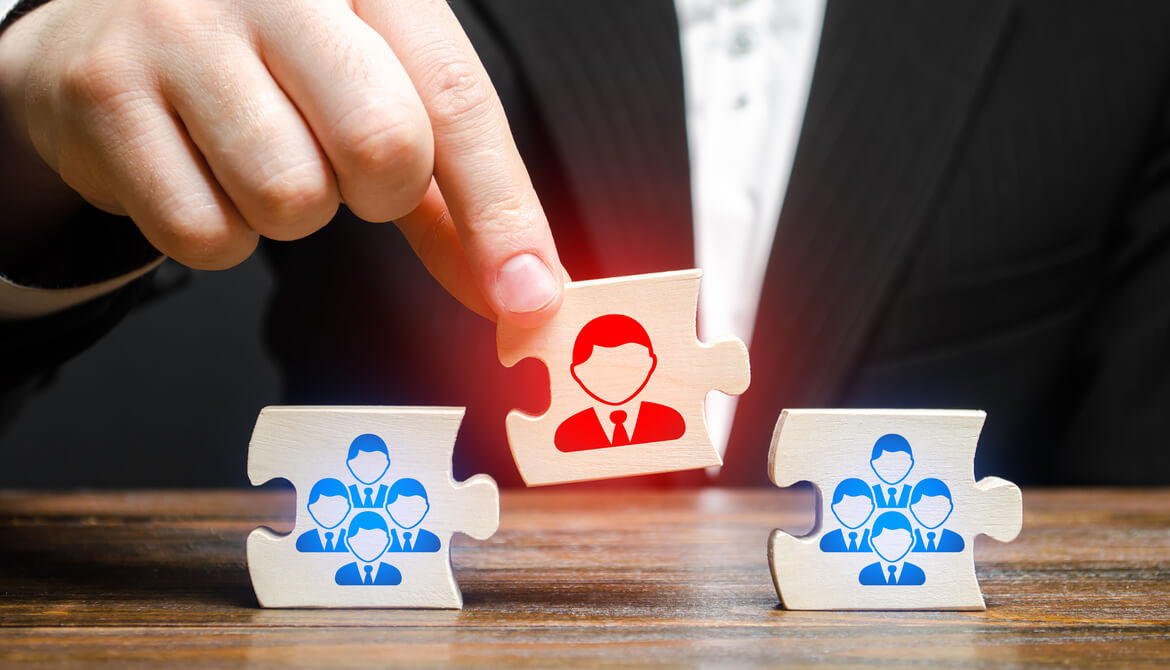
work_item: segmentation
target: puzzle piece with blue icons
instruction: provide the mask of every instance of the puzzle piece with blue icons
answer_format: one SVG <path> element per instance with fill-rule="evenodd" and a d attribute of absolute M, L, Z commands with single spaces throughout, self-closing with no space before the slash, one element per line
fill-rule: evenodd
<path fill-rule="evenodd" d="M 482 473 L 460 483 L 451 478 L 451 458 L 456 435 L 464 414 L 463 408 L 357 407 L 267 407 L 260 412 L 249 447 L 248 474 L 254 486 L 281 477 L 291 482 L 297 492 L 295 528 L 289 535 L 279 535 L 267 528 L 254 529 L 247 541 L 248 568 L 258 600 L 264 607 L 357 607 L 462 608 L 462 598 L 449 563 L 451 534 L 460 531 L 480 540 L 490 537 L 498 528 L 499 498 L 496 482 Z"/>
<path fill-rule="evenodd" d="M 816 523 L 808 536 L 795 537 L 776 529 L 769 541 L 769 557 L 774 583 L 782 603 L 787 609 L 985 609 L 975 573 L 973 546 L 975 536 L 982 533 L 1004 542 L 1014 539 L 1022 525 L 1022 496 L 1016 485 L 996 477 L 974 480 L 973 460 L 986 413 L 979 411 L 929 410 L 783 410 L 777 424 L 769 453 L 768 475 L 780 487 L 806 480 L 818 488 Z"/>

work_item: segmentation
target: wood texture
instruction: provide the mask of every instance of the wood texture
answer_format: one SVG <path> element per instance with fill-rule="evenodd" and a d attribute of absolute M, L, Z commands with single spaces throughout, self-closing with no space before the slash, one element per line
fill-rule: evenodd
<path fill-rule="evenodd" d="M 465 409 L 440 407 L 289 407 L 266 407 L 260 412 L 248 450 L 248 471 L 251 482 L 258 486 L 278 477 L 288 480 L 297 491 L 294 532 L 282 535 L 262 526 L 247 537 L 248 566 L 259 603 L 266 607 L 397 607 L 460 608 L 463 602 L 449 563 L 450 537 L 460 531 L 480 540 L 491 536 L 498 527 L 498 490 L 492 477 L 480 474 L 458 483 L 451 477 L 451 454 Z"/>
<path fill-rule="evenodd" d="M 720 465 L 722 461 L 707 432 L 703 402 L 711 389 L 731 394 L 743 393 L 751 382 L 747 350 L 742 341 L 729 335 L 704 344 L 696 338 L 696 311 L 701 270 L 686 270 L 570 283 L 566 285 L 564 303 L 553 318 L 540 328 L 523 329 L 501 322 L 497 335 L 500 362 L 509 367 L 526 358 L 540 358 L 548 368 L 551 400 L 546 413 L 536 416 L 514 410 L 505 418 L 508 441 L 522 478 L 530 486 L 677 471 Z M 573 369 L 575 344 L 586 325 L 605 315 L 621 315 L 635 320 L 649 337 L 656 360 L 648 377 L 633 398 L 615 405 L 590 394 Z M 599 422 L 607 422 L 611 409 L 630 414 L 631 436 L 637 440 L 642 418 L 650 414 L 646 403 L 656 403 L 680 414 L 685 427 L 679 438 L 565 452 L 557 443 L 559 426 L 584 412 L 595 411 Z M 628 365 L 616 364 L 609 371 L 611 378 L 644 377 L 636 359 Z"/>
<path fill-rule="evenodd" d="M 981 411 L 945 410 L 866 410 L 804 409 L 782 411 L 775 429 L 768 460 L 769 478 L 780 487 L 808 480 L 819 490 L 816 526 L 807 536 L 795 537 L 778 529 L 770 538 L 768 554 L 778 595 L 788 609 L 945 609 L 968 610 L 985 608 L 973 564 L 973 540 L 980 533 L 1004 542 L 1014 539 L 1021 529 L 1021 493 L 1015 485 L 995 476 L 975 481 L 973 465 L 978 439 L 987 414 Z"/>
<path fill-rule="evenodd" d="M 1170 656 L 1170 490 L 1026 490 L 1023 533 L 1011 544 L 977 541 L 977 570 L 989 608 L 982 612 L 797 612 L 780 609 L 763 554 L 768 535 L 777 525 L 799 534 L 811 525 L 813 497 L 809 490 L 685 491 L 664 493 L 588 492 L 552 489 L 502 492 L 501 530 L 487 543 L 458 538 L 452 555 L 465 600 L 464 610 L 276 610 L 258 608 L 249 583 L 244 556 L 245 537 L 259 520 L 285 532 L 292 527 L 292 494 L 284 491 L 39 494 L 0 492 L 0 662 L 31 668 L 91 663 L 123 668 L 170 662 L 199 667 L 346 667 L 398 664 L 420 667 L 594 667 L 602 665 L 804 666 L 1029 667 L 1055 666 L 1162 667 Z"/>

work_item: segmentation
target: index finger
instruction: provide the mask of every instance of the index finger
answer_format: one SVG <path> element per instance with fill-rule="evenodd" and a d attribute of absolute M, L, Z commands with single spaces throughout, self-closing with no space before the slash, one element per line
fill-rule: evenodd
<path fill-rule="evenodd" d="M 354 10 L 389 43 L 413 82 L 428 113 L 434 136 L 434 176 L 455 226 L 472 276 L 485 300 L 497 316 L 526 325 L 540 324 L 555 312 L 561 303 L 564 275 L 547 220 L 518 151 L 498 97 L 471 44 L 446 2 L 368 2 L 356 1 Z M 436 219 L 431 211 L 418 225 L 429 225 Z M 397 223 L 412 226 L 412 214 Z"/>

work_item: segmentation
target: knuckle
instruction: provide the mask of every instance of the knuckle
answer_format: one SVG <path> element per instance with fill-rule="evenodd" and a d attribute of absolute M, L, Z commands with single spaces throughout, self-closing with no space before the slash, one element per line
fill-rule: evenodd
<path fill-rule="evenodd" d="M 133 83 L 139 70 L 132 60 L 117 50 L 108 48 L 97 50 L 83 58 L 66 66 L 60 79 L 62 92 L 67 101 L 83 109 L 101 109 L 116 108 L 140 94 Z"/>
<path fill-rule="evenodd" d="M 250 256 L 256 245 L 256 237 L 229 223 L 224 212 L 217 207 L 207 205 L 186 207 L 172 207 L 173 215 L 162 224 L 167 247 L 163 251 L 176 260 L 195 269 L 212 270 L 226 269 L 238 264 Z"/>
<path fill-rule="evenodd" d="M 384 106 L 371 105 L 352 111 L 338 124 L 334 133 L 343 161 L 356 171 L 380 173 L 396 169 L 413 167 L 429 154 L 429 142 L 423 125 L 408 114 L 391 112 Z"/>
<path fill-rule="evenodd" d="M 128 0 L 134 7 L 130 10 L 135 26 L 142 35 L 163 40 L 170 51 L 177 47 L 182 50 L 220 40 L 226 35 L 240 30 L 243 14 L 240 8 L 232 3 L 212 2 L 176 2 L 172 0 Z M 136 37 L 141 47 L 148 47 L 150 43 L 143 43 L 143 37 Z"/>
<path fill-rule="evenodd" d="M 448 126 L 469 121 L 490 113 L 498 106 L 497 97 L 493 88 L 480 67 L 459 54 L 450 51 L 434 58 L 424 78 L 431 93 L 428 106 L 434 125 Z"/>
<path fill-rule="evenodd" d="M 332 186 L 318 165 L 305 164 L 300 166 L 283 169 L 261 183 L 254 190 L 255 199 L 260 210 L 259 214 L 266 236 L 278 239 L 293 239 L 312 231 L 304 229 L 304 224 L 310 224 L 314 230 L 326 221 L 338 202 Z"/>
<path fill-rule="evenodd" d="M 465 213 L 465 217 L 476 235 L 488 236 L 503 240 L 519 239 L 524 238 L 535 222 L 540 221 L 542 217 L 539 204 L 530 202 L 528 198 L 509 189 L 494 193 L 486 193 L 479 197 L 470 198 Z"/>

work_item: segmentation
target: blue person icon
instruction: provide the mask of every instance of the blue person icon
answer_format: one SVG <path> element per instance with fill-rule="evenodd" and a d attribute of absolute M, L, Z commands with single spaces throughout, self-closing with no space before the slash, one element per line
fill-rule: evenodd
<path fill-rule="evenodd" d="M 403 478 L 393 483 L 387 496 L 386 511 L 397 526 L 402 529 L 401 537 L 396 529 L 391 529 L 392 541 L 388 552 L 437 552 L 440 547 L 439 538 L 430 531 L 418 527 L 422 522 L 430 508 L 426 490 L 420 482 L 412 478 Z"/>
<path fill-rule="evenodd" d="M 366 486 L 360 490 L 358 486 L 352 485 L 348 488 L 355 508 L 382 508 L 387 489 L 386 484 L 380 484 L 375 494 L 372 485 L 379 481 L 388 469 L 390 462 L 387 446 L 381 438 L 373 434 L 363 434 L 352 440 L 347 457 L 347 467 L 356 479 Z"/>
<path fill-rule="evenodd" d="M 859 478 L 848 478 L 839 483 L 834 491 L 830 507 L 832 513 L 845 530 L 838 528 L 822 536 L 819 546 L 823 552 L 870 552 L 868 528 L 859 536 L 859 529 L 872 516 L 875 506 L 872 493 L 868 484 Z M 848 540 L 844 535 L 848 531 Z"/>
<path fill-rule="evenodd" d="M 950 516 L 953 510 L 953 503 L 950 491 L 944 482 L 936 478 L 928 478 L 921 481 L 914 487 L 910 503 L 910 510 L 914 517 L 927 531 L 925 541 L 920 530 L 915 528 L 915 539 L 914 552 L 961 552 L 965 545 L 962 535 L 948 529 L 940 529 Z"/>
<path fill-rule="evenodd" d="M 389 546 L 390 540 L 387 524 L 379 513 L 371 511 L 362 511 L 355 516 L 349 527 L 346 543 L 349 550 L 361 563 L 360 570 L 358 562 L 347 563 L 335 572 L 335 582 L 339 585 L 396 585 L 401 583 L 402 577 L 398 569 L 394 566 L 384 562 L 375 563 L 386 551 Z"/>
<path fill-rule="evenodd" d="M 342 482 L 333 478 L 326 478 L 316 482 L 310 491 L 307 507 L 310 516 L 319 527 L 302 533 L 296 540 L 296 549 L 301 552 L 346 552 L 345 540 L 346 528 L 338 528 L 348 515 L 351 509 L 348 491 Z"/>
<path fill-rule="evenodd" d="M 904 484 L 900 495 L 896 486 L 907 477 L 914 464 L 913 453 L 909 443 L 903 436 L 896 434 L 887 434 L 879 438 L 875 443 L 871 453 L 871 468 L 881 481 L 890 487 L 884 494 L 880 485 L 874 485 L 873 491 L 877 508 L 906 508 L 911 490 L 910 484 Z"/>
<path fill-rule="evenodd" d="M 907 561 L 900 566 L 896 565 L 911 551 L 913 539 L 909 520 L 902 512 L 888 511 L 878 516 L 873 525 L 870 545 L 882 560 L 868 565 L 859 573 L 859 580 L 862 585 L 921 585 L 925 583 L 925 575 L 920 567 Z M 889 564 L 883 570 L 882 561 Z"/>

